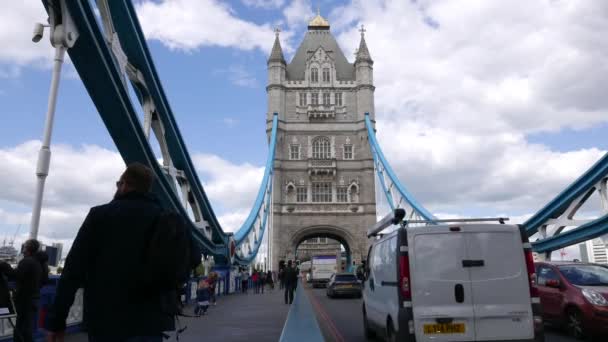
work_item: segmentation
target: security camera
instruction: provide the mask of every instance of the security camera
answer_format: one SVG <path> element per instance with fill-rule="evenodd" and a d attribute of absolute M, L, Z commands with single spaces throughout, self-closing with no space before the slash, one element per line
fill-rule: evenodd
<path fill-rule="evenodd" d="M 48 25 L 44 25 L 41 23 L 36 23 L 34 27 L 32 39 L 33 42 L 38 42 L 42 39 L 44 30 L 44 27 L 48 27 Z"/>

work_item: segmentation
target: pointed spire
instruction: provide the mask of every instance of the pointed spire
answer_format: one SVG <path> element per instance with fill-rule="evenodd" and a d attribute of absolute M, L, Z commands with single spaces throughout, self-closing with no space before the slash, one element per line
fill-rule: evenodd
<path fill-rule="evenodd" d="M 286 64 L 280 43 L 279 37 L 280 29 L 277 27 L 275 30 L 275 39 L 270 56 L 269 57 L 268 62 L 280 62 L 284 64 Z"/>
<path fill-rule="evenodd" d="M 366 31 L 363 25 L 362 24 L 360 30 L 361 35 L 361 39 L 359 47 L 356 53 L 356 59 L 355 63 L 363 61 L 372 62 L 373 64 L 373 61 L 370 54 L 365 40 L 364 35 Z"/>

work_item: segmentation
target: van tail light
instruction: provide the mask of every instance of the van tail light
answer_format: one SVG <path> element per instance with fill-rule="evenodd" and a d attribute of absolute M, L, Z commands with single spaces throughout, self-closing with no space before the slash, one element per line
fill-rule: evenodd
<path fill-rule="evenodd" d="M 536 278 L 534 262 L 533 253 L 531 249 L 525 249 L 524 251 L 526 262 L 527 271 L 529 280 L 530 294 L 532 298 L 539 297 L 539 293 L 536 284 Z"/>
<path fill-rule="evenodd" d="M 399 286 L 400 292 L 402 296 L 404 301 L 410 301 L 411 299 L 410 271 L 409 263 L 409 259 L 408 255 L 399 255 Z"/>

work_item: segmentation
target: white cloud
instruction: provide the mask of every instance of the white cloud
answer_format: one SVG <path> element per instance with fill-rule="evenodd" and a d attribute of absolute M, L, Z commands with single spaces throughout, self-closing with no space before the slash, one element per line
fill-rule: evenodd
<path fill-rule="evenodd" d="M 293 0 L 283 11 L 288 26 L 291 27 L 302 24 L 306 24 L 308 21 L 314 17 L 314 12 L 312 8 L 311 4 L 309 0 Z"/>
<path fill-rule="evenodd" d="M 338 13 L 345 13 L 346 19 L 338 20 L 337 28 L 346 28 L 338 34 L 341 45 L 352 52 L 358 45 L 360 36 L 355 27 L 362 22 L 367 28 L 366 38 L 374 63 L 378 119 L 397 116 L 422 121 L 433 127 L 456 130 L 463 134 L 477 134 L 515 131 L 521 133 L 556 130 L 566 127 L 583 128 L 608 121 L 608 98 L 599 92 L 608 87 L 608 65 L 604 61 L 608 45 L 601 32 L 608 31 L 608 5 L 604 2 L 519 1 L 506 3 L 498 1 L 467 2 L 466 6 L 452 1 L 422 2 L 366 0 L 355 1 Z"/>
<path fill-rule="evenodd" d="M 33 43 L 31 39 L 34 26 L 36 22 L 46 23 L 47 15 L 41 2 L 34 0 L 26 0 L 24 1 L 13 1 L 10 5 L 6 4 L 0 12 L 0 43 L 3 47 L 0 50 L 0 78 L 13 77 L 19 75 L 20 67 L 29 64 L 42 65 L 46 66 L 51 64 L 53 53 L 53 49 L 48 40 L 49 34 L 47 28 L 43 40 L 38 43 Z"/>
<path fill-rule="evenodd" d="M 274 39 L 273 27 L 268 23 L 260 25 L 241 19 L 229 5 L 213 0 L 165 0 L 160 2 L 144 1 L 136 5 L 138 17 L 147 39 L 155 39 L 172 49 L 191 51 L 203 46 L 213 46 L 228 47 L 246 50 L 258 49 L 267 54 Z"/>
<path fill-rule="evenodd" d="M 226 77 L 229 81 L 235 85 L 243 87 L 251 88 L 255 88 L 259 86 L 259 82 L 251 72 L 242 65 L 232 65 L 226 69 L 217 69 L 214 74 Z"/>
<path fill-rule="evenodd" d="M 230 208 L 231 211 L 237 211 L 241 209 L 249 209 L 252 205 L 262 180 L 264 168 L 255 166 L 248 163 L 238 164 L 234 164 L 215 155 L 203 154 L 194 154 L 193 161 L 201 177 L 206 180 L 203 185 L 206 192 L 214 205 L 218 204 L 225 208 Z"/>
<path fill-rule="evenodd" d="M 52 147 L 51 167 L 45 190 L 41 219 L 40 234 L 44 241 L 65 240 L 69 243 L 75 236 L 90 207 L 109 202 L 115 191 L 115 183 L 124 169 L 124 163 L 119 153 L 96 146 L 86 145 L 79 147 L 57 144 Z M 204 183 L 204 187 L 223 227 L 228 231 L 235 231 L 244 221 L 254 200 L 262 178 L 263 169 L 249 164 L 234 164 L 214 155 L 193 154 L 193 158 Z M 20 234 L 26 234 L 29 228 L 36 178 L 35 173 L 39 141 L 29 141 L 12 148 L 0 148 L 0 190 L 0 234 L 12 235 L 18 225 L 22 224 Z"/>
<path fill-rule="evenodd" d="M 285 0 L 242 0 L 242 1 L 246 6 L 253 7 L 268 9 L 276 9 L 282 7 L 285 2 Z"/>

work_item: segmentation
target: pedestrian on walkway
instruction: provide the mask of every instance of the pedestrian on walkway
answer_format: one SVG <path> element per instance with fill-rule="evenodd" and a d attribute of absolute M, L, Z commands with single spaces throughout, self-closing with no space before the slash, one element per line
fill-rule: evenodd
<path fill-rule="evenodd" d="M 287 266 L 284 271 L 285 290 L 284 295 L 285 304 L 292 304 L 295 290 L 296 289 L 298 276 L 297 271 L 292 265 L 292 261 L 289 259 Z"/>
<path fill-rule="evenodd" d="M 272 271 L 268 270 L 266 277 L 266 282 L 269 284 L 270 290 L 274 290 L 274 284 Z"/>
<path fill-rule="evenodd" d="M 279 269 L 279 271 L 278 276 L 280 284 L 280 289 L 284 289 L 285 285 L 285 267 Z"/>
<path fill-rule="evenodd" d="M 247 294 L 247 286 L 249 282 L 249 272 L 248 274 L 246 270 L 244 272 L 243 270 L 243 275 L 241 279 L 241 287 L 243 291 L 243 293 Z"/>
<path fill-rule="evenodd" d="M 217 273 L 213 271 L 209 273 L 208 279 L 207 281 L 209 286 L 210 300 L 210 304 L 214 306 L 216 306 L 216 289 L 219 277 Z"/>
<path fill-rule="evenodd" d="M 255 294 L 259 294 L 259 274 L 257 270 L 254 270 L 251 279 L 252 277 L 252 281 L 254 288 L 254 292 Z"/>
<path fill-rule="evenodd" d="M 16 342 L 29 342 L 33 341 L 33 332 L 35 325 L 35 317 L 38 310 L 38 306 L 40 297 L 40 288 L 48 279 L 48 257 L 45 252 L 40 251 L 40 244 L 36 239 L 31 239 L 24 242 L 23 253 L 23 258 L 18 264 L 17 268 L 13 269 L 8 263 L 4 262 L 0 263 L 0 272 L 10 280 L 16 282 L 15 309 L 17 315 L 15 328 L 13 332 L 13 340 Z"/>
<path fill-rule="evenodd" d="M 210 295 L 210 288 L 209 283 L 205 278 L 199 282 L 197 292 L 197 305 L 195 309 L 195 315 L 199 316 L 205 315 L 209 306 L 210 302 L 209 303 Z"/>
<path fill-rule="evenodd" d="M 141 163 L 133 163 L 128 166 L 116 184 L 117 190 L 112 201 L 107 204 L 91 208 L 74 241 L 66 260 L 64 269 L 57 286 L 55 299 L 46 316 L 47 342 L 63 341 L 67 317 L 77 290 L 84 287 L 84 315 L 89 341 L 121 341 L 162 342 L 163 332 L 175 330 L 175 315 L 178 309 L 177 290 L 190 271 L 200 264 L 202 254 L 178 215 L 164 212 L 155 196 L 150 192 L 154 178 L 153 171 Z M 183 252 L 173 265 L 158 269 L 157 275 L 149 271 L 150 264 L 162 255 L 156 246 L 160 246 L 172 253 Z M 176 232 L 180 237 L 174 241 L 163 241 L 166 232 Z M 174 275 L 166 278 L 165 273 Z"/>
<path fill-rule="evenodd" d="M 264 293 L 264 289 L 266 285 L 266 273 L 262 271 L 260 271 L 259 275 L 260 289 L 262 294 Z"/>

